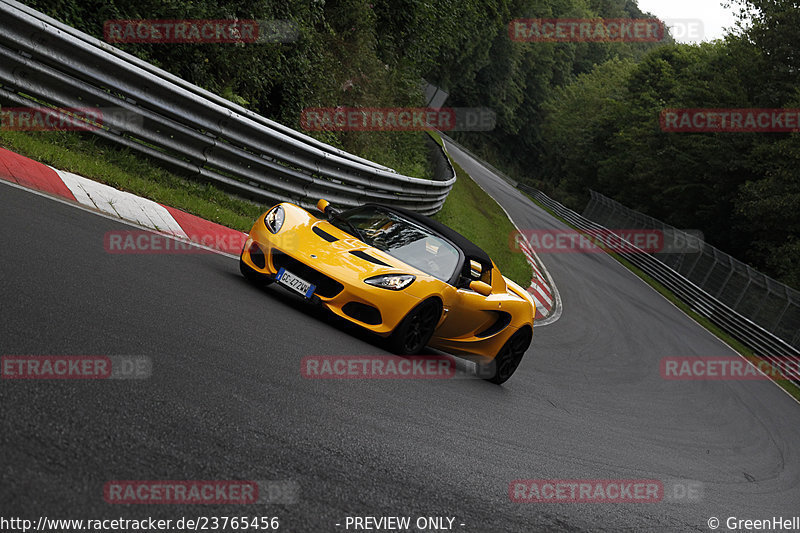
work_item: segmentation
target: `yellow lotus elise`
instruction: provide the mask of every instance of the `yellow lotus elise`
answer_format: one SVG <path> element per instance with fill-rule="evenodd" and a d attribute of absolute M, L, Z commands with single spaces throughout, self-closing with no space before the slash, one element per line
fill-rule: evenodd
<path fill-rule="evenodd" d="M 317 203 L 319 217 L 291 203 L 279 203 L 255 221 L 241 254 L 240 269 L 246 279 L 262 284 L 275 282 L 347 320 L 384 338 L 388 349 L 399 355 L 417 354 L 427 346 L 472 360 L 477 364 L 479 376 L 498 384 L 505 382 L 514 373 L 532 340 L 535 305 L 525 289 L 503 276 L 485 252 L 463 236 L 439 222 L 409 210 L 375 204 L 367 204 L 344 211 L 335 210 L 325 199 Z"/>

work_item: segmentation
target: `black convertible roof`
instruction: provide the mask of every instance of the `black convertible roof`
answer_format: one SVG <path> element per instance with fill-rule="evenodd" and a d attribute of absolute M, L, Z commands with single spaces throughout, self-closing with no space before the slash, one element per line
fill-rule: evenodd
<path fill-rule="evenodd" d="M 444 237 L 462 250 L 467 259 L 474 260 L 481 264 L 483 267 L 491 268 L 492 263 L 490 257 L 486 252 L 471 241 L 459 233 L 445 225 L 429 217 L 407 209 L 396 207 L 387 206 L 382 204 L 365 204 L 379 207 L 388 211 L 397 213 L 417 223 L 430 229 Z"/>

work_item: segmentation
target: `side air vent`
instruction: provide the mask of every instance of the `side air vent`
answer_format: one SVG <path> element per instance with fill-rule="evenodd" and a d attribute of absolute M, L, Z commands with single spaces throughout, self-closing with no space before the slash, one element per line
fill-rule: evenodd
<path fill-rule="evenodd" d="M 328 242 L 334 242 L 340 239 L 326 232 L 317 226 L 313 226 L 312 231 L 317 235 Z"/>
<path fill-rule="evenodd" d="M 483 338 L 489 337 L 503 330 L 510 323 L 512 318 L 510 314 L 502 311 L 492 311 L 497 314 L 497 320 L 486 329 L 476 334 L 476 337 Z"/>
<path fill-rule="evenodd" d="M 360 250 L 352 251 L 350 253 L 355 256 L 361 259 L 377 265 L 388 267 L 392 266 Z"/>
<path fill-rule="evenodd" d="M 358 302 L 349 302 L 342 307 L 342 311 L 349 316 L 366 324 L 373 325 L 377 325 L 381 323 L 382 319 L 381 315 L 378 309 L 372 306 Z"/>
<path fill-rule="evenodd" d="M 264 269 L 266 265 L 266 259 L 265 255 L 263 251 L 257 243 L 253 242 L 249 249 L 250 258 L 254 265 L 260 269 Z"/>

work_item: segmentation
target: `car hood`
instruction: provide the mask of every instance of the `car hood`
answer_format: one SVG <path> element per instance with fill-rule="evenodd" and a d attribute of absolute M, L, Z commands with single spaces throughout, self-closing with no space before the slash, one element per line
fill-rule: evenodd
<path fill-rule="evenodd" d="M 434 279 L 433 277 L 382 251 L 363 242 L 325 220 L 318 219 L 295 205 L 293 209 L 288 209 L 286 222 L 279 233 L 293 233 L 297 238 L 297 242 L 292 246 L 282 248 L 287 252 L 311 266 L 319 264 L 319 269 L 329 273 L 350 277 L 354 274 L 362 279 L 376 275 L 401 273 L 414 275 L 418 277 Z"/>

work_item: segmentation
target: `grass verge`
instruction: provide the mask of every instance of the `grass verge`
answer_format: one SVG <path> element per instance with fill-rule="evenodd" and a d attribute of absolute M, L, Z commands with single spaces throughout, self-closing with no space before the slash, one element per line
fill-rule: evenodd
<path fill-rule="evenodd" d="M 161 168 L 129 150 L 111 147 L 95 138 L 71 132 L 26 133 L 0 130 L 0 146 L 59 169 L 71 172 L 114 187 L 188 212 L 217 223 L 245 232 L 249 231 L 258 215 L 269 207 L 234 197 L 211 185 L 188 180 Z"/>
<path fill-rule="evenodd" d="M 659 282 L 631 263 L 613 251 L 605 249 L 606 253 L 644 281 L 696 322 L 713 334 L 736 351 L 755 364 L 764 360 L 757 356 L 753 350 L 720 328 L 708 319 L 693 310 L 673 293 Z M 772 379 L 776 383 L 797 400 L 800 401 L 800 388 L 789 380 L 779 379 Z M 522 192 L 534 203 L 555 218 L 577 231 L 581 230 L 562 218 L 549 208 L 523 191 Z"/>

